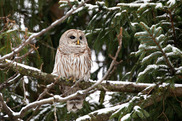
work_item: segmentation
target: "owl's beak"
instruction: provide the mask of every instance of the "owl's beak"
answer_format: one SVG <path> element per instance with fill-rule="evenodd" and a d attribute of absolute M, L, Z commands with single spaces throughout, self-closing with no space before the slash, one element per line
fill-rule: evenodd
<path fill-rule="evenodd" d="M 80 45 L 79 38 L 77 41 L 77 45 Z"/>

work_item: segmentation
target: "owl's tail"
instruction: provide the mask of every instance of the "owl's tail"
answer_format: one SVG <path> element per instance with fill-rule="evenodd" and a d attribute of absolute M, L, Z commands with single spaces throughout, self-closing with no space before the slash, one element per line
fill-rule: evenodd
<path fill-rule="evenodd" d="M 75 98 L 67 101 L 67 110 L 71 112 L 76 112 L 83 107 L 83 103 L 84 99 L 83 96 L 79 96 Z"/>

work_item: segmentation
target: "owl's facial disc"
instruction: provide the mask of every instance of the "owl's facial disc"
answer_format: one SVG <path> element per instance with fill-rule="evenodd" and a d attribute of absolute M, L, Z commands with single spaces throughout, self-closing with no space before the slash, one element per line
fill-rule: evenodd
<path fill-rule="evenodd" d="M 75 30 L 71 31 L 68 31 L 65 36 L 66 36 L 67 40 L 66 38 L 68 44 L 70 45 L 81 46 L 87 44 L 86 39 L 84 35 L 84 33 L 79 30 Z"/>

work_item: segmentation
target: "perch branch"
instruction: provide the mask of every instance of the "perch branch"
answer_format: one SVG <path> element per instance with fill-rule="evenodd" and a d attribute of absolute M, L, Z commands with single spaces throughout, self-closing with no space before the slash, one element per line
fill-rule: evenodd
<path fill-rule="evenodd" d="M 43 72 L 38 69 L 33 67 L 8 60 L 6 60 L 6 63 L 9 64 L 10 69 L 21 74 L 22 75 L 30 76 L 36 78 L 40 80 L 44 80 L 49 83 L 57 82 L 62 85 L 68 86 L 72 86 L 72 83 L 64 80 L 65 79 L 60 78 L 55 75 L 50 74 Z M 101 91 L 107 91 L 124 92 L 137 93 L 143 90 L 148 87 L 154 86 L 156 84 L 146 83 L 126 82 L 120 81 L 104 80 L 99 84 L 94 87 Z M 170 90 L 170 93 L 174 93 L 177 97 L 182 96 L 182 84 L 175 84 L 173 89 Z M 87 82 L 81 81 L 83 82 L 78 83 L 78 86 L 82 89 L 90 87 L 90 85 L 93 85 L 99 82 L 91 80 Z M 146 92 L 146 93 L 150 91 L 151 90 L 147 91 Z"/>

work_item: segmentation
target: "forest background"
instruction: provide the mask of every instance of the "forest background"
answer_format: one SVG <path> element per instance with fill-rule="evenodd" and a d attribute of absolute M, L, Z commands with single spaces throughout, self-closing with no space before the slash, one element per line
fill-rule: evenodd
<path fill-rule="evenodd" d="M 57 121 L 82 120 L 103 121 L 128 120 L 156 120 L 177 121 L 182 120 L 182 51 L 182 2 L 177 0 L 170 0 L 166 1 L 160 0 L 128 0 L 127 2 L 123 0 L 92 0 L 88 1 L 80 0 L 59 0 L 0 0 L 0 96 L 0 120 L 35 120 L 48 121 L 53 120 Z M 91 80 L 88 82 L 82 82 L 78 84 L 83 90 L 74 94 L 69 97 L 61 97 L 61 91 L 57 84 L 68 85 L 74 85 L 70 82 L 68 82 L 61 78 L 59 79 L 50 74 L 53 69 L 56 50 L 58 46 L 60 37 L 67 29 L 81 29 L 87 36 L 88 44 L 92 51 L 92 61 Z M 67 100 L 83 93 L 88 95 L 84 103 L 84 108 L 76 113 L 67 112 L 65 102 Z"/>

